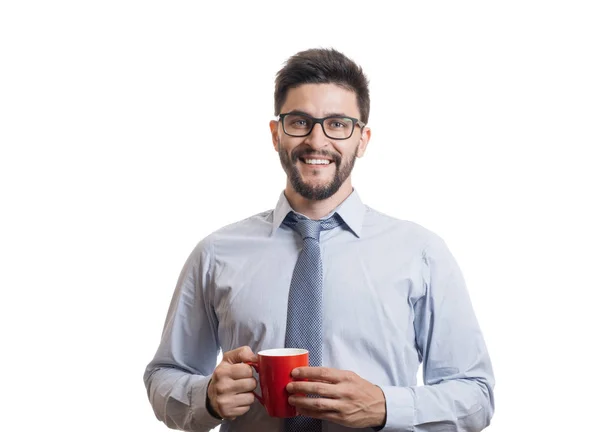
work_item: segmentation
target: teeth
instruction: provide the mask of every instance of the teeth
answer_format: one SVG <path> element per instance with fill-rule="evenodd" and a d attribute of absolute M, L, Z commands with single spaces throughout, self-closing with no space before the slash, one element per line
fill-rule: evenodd
<path fill-rule="evenodd" d="M 305 159 L 305 163 L 310 164 L 318 164 L 327 165 L 331 162 L 329 160 L 315 159 Z"/>

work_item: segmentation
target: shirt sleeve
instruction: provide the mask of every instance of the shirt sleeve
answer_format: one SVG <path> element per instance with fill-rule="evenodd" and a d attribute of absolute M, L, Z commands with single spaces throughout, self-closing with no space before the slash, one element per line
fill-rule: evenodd
<path fill-rule="evenodd" d="M 494 409 L 494 399 L 493 395 L 494 379 L 491 362 L 460 269 L 443 240 L 436 236 L 424 250 L 422 272 L 424 295 L 414 303 L 414 321 L 416 344 L 423 366 L 423 386 L 405 387 L 382 386 L 386 398 L 387 410 L 387 421 L 383 431 L 412 432 L 431 432 L 435 431 L 470 432 L 480 431 L 489 425 Z"/>
<path fill-rule="evenodd" d="M 157 418 L 169 427 L 187 431 L 208 431 L 222 423 L 208 412 L 205 403 L 208 384 L 214 370 L 219 349 L 217 333 L 218 322 L 210 301 L 210 289 L 213 259 L 210 240 L 204 239 L 193 251 L 183 267 L 173 295 L 165 322 L 160 343 L 154 358 L 148 365 L 144 374 L 144 381 L 150 402 Z"/>

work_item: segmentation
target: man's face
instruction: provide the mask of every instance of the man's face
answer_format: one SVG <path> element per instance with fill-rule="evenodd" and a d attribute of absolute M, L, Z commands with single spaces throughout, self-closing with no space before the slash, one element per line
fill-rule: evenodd
<path fill-rule="evenodd" d="M 325 135 L 321 125 L 316 123 L 310 135 L 303 137 L 294 137 L 285 135 L 281 121 L 271 121 L 271 128 L 274 145 L 279 154 L 282 166 L 288 176 L 288 183 L 299 195 L 310 200 L 323 200 L 332 196 L 342 188 L 347 192 L 351 190 L 350 177 L 356 157 L 361 157 L 364 153 L 370 137 L 370 130 L 365 127 L 363 131 L 356 125 L 351 137 L 344 140 L 337 140 L 329 138 Z M 286 100 L 281 110 L 282 113 L 299 112 L 320 118 L 332 115 L 360 118 L 359 110 L 355 93 L 334 84 L 305 84 L 288 91 Z"/>

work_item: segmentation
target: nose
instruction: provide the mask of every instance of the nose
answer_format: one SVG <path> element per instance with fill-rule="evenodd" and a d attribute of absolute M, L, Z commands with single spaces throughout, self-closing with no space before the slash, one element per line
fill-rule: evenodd
<path fill-rule="evenodd" d="M 305 138 L 305 142 L 313 148 L 318 149 L 327 146 L 328 142 L 328 138 L 324 133 L 323 124 L 315 124 L 310 134 Z"/>

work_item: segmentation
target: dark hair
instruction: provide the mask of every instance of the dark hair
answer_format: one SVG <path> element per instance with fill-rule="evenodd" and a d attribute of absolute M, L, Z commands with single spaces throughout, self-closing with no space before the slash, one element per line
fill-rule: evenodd
<path fill-rule="evenodd" d="M 368 80 L 361 67 L 336 49 L 311 49 L 297 53 L 288 59 L 284 66 L 277 74 L 275 81 L 274 105 L 276 116 L 280 114 L 283 105 L 286 99 L 288 90 L 304 84 L 336 84 L 355 93 L 360 113 L 360 120 L 367 124 L 370 110 L 370 101 L 368 85 Z"/>

